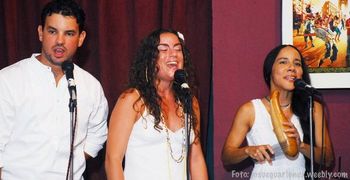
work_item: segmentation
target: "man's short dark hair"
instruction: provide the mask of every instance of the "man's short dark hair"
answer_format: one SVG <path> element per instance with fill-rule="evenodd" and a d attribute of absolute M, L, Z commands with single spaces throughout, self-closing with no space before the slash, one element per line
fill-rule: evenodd
<path fill-rule="evenodd" d="M 77 22 L 79 26 L 79 32 L 81 32 L 84 30 L 85 16 L 84 10 L 74 1 L 72 0 L 54 0 L 45 5 L 45 6 L 42 11 L 41 16 L 41 24 L 44 28 L 46 20 L 46 16 L 51 16 L 53 13 L 60 14 L 64 16 L 70 16 L 76 18 Z"/>

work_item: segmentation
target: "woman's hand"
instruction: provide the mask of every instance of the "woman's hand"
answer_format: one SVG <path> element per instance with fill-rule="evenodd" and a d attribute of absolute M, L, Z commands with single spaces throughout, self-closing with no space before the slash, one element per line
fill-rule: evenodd
<path fill-rule="evenodd" d="M 300 136 L 297 129 L 296 128 L 292 122 L 283 122 L 282 125 L 284 126 L 288 126 L 288 128 L 283 131 L 287 134 L 287 136 L 292 138 L 296 138 L 297 143 L 298 147 L 299 150 L 301 143 Z"/>
<path fill-rule="evenodd" d="M 245 153 L 250 157 L 255 160 L 259 162 L 262 162 L 267 161 L 270 165 L 272 162 L 272 157 L 274 153 L 272 147 L 269 145 L 260 145 L 258 146 L 249 146 L 245 149 Z"/>

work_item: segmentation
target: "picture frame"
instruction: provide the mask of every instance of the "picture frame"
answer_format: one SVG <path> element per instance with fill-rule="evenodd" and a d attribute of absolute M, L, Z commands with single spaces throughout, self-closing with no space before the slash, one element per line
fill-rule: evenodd
<path fill-rule="evenodd" d="M 321 89 L 346 88 L 350 88 L 350 50 L 347 49 L 347 30 L 345 26 L 346 20 L 350 18 L 350 1 L 332 0 L 282 0 L 282 44 L 291 44 L 297 47 L 301 52 L 309 69 L 311 80 L 311 85 L 316 88 Z M 344 2 L 349 3 L 345 5 Z M 338 30 L 334 28 L 336 26 Z"/>

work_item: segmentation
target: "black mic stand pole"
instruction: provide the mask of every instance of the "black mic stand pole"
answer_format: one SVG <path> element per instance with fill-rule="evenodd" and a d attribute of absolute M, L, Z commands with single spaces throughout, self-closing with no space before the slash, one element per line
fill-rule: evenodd
<path fill-rule="evenodd" d="M 313 136 L 313 104 L 314 106 L 313 99 L 313 93 L 310 93 L 309 96 L 309 104 L 308 102 L 309 110 L 309 118 L 310 140 L 310 165 L 311 175 L 311 179 L 314 180 L 314 157 Z"/>
<path fill-rule="evenodd" d="M 68 169 L 68 173 L 66 177 L 67 180 L 69 180 L 67 179 L 73 180 L 74 175 L 73 171 L 74 151 L 74 138 L 76 122 L 77 108 L 77 103 L 76 92 L 75 90 L 71 90 L 71 96 L 69 102 L 70 120 L 71 120 L 70 131 L 70 151 Z"/>
<path fill-rule="evenodd" d="M 189 115 L 192 108 L 192 101 L 191 96 L 189 92 L 186 92 L 186 94 L 184 102 L 185 102 L 184 105 L 185 121 L 184 125 L 186 137 L 185 136 L 186 146 L 186 174 L 187 180 L 190 180 L 190 173 L 189 167 L 190 169 L 189 162 L 189 153 L 191 148 L 190 144 L 192 124 L 191 121 L 192 121 L 192 117 L 193 116 Z"/>

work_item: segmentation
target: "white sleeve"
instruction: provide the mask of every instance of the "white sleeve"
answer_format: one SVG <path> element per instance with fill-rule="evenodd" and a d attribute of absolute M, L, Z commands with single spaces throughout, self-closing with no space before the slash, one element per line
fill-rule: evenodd
<path fill-rule="evenodd" d="M 107 138 L 107 126 L 108 108 L 108 104 L 102 88 L 100 84 L 99 85 L 99 90 L 97 94 L 96 95 L 96 100 L 94 108 L 89 120 L 87 136 L 84 149 L 84 152 L 88 154 L 92 157 L 96 157 L 99 151 L 103 148 L 103 144 L 104 144 Z"/>
<path fill-rule="evenodd" d="M 4 74 L 0 74 L 0 167 L 1 169 L 4 165 L 3 156 L 5 149 L 6 145 L 8 142 L 10 138 L 11 133 L 13 129 L 15 119 L 14 118 L 15 114 L 14 103 L 11 94 L 10 95 L 11 90 L 9 86 L 6 83 L 2 75 Z"/>

